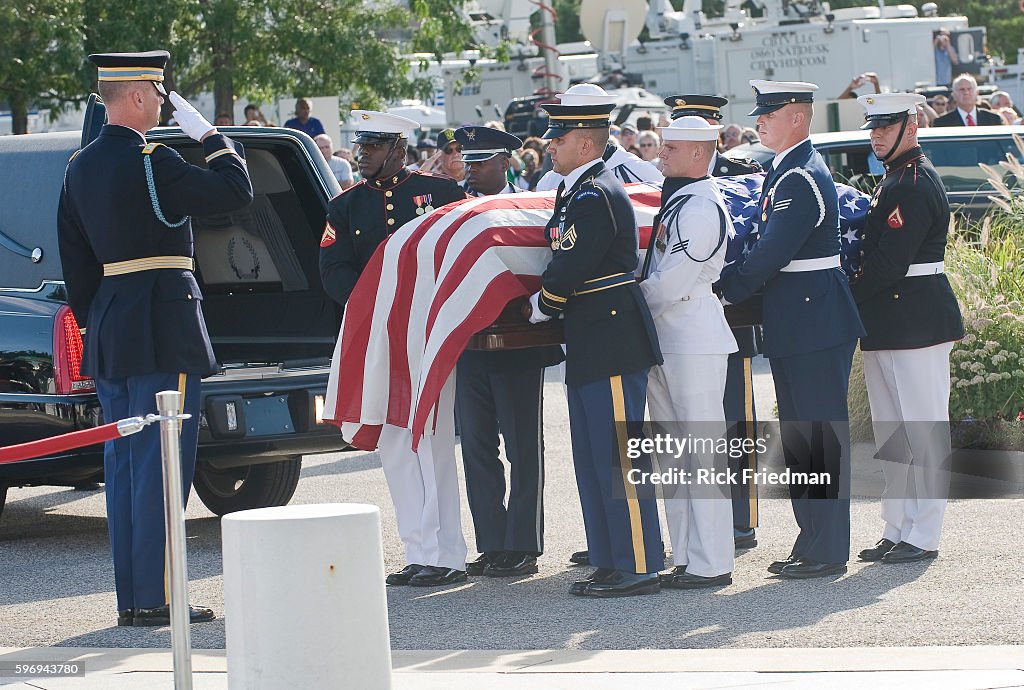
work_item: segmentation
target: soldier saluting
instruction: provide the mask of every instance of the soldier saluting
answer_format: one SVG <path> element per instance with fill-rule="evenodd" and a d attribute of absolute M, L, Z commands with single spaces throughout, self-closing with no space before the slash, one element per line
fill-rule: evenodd
<path fill-rule="evenodd" d="M 859 552 L 860 560 L 900 563 L 936 558 L 946 502 L 945 484 L 940 479 L 943 464 L 949 456 L 948 406 L 950 390 L 949 358 L 954 343 L 965 335 L 960 310 L 943 268 L 950 212 L 943 183 L 917 142 L 917 105 L 927 100 L 921 94 L 886 93 L 859 97 L 871 135 L 872 151 L 885 164 L 886 174 L 874 191 L 867 217 L 862 245 L 862 269 L 851 288 L 867 332 L 861 339 L 865 377 L 876 438 L 887 484 L 881 501 L 884 532 L 876 546 Z"/>
<path fill-rule="evenodd" d="M 147 141 L 144 133 L 158 124 L 165 93 L 162 83 L 168 52 L 93 54 L 88 58 L 99 67 L 98 86 L 109 117 L 98 138 L 72 157 L 67 169 L 58 209 L 59 247 L 68 300 L 78 323 L 86 326 L 82 372 L 94 378 L 105 419 L 110 422 L 156 412 L 155 393 L 178 388 L 191 419 L 183 420 L 181 436 L 182 484 L 187 499 L 194 473 L 200 409 L 200 378 L 218 370 L 201 310 L 202 296 L 194 276 L 193 239 L 189 216 L 232 212 L 252 202 L 252 191 L 246 168 L 236 146 L 175 92 L 170 93 L 175 119 L 186 134 L 201 143 L 209 170 L 188 164 L 174 149 Z M 150 626 L 170 624 L 165 585 L 163 500 L 159 432 L 155 425 L 131 437 L 107 442 L 104 457 L 104 480 L 117 595 L 118 625 Z M 211 610 L 190 606 L 191 622 L 213 619 Z"/>

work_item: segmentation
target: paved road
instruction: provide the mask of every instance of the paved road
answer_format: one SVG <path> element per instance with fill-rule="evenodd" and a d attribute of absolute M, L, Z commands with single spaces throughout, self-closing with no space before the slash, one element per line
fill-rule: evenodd
<path fill-rule="evenodd" d="M 569 451 L 567 415 L 561 385 L 551 378 L 546 388 L 547 491 L 546 495 L 547 547 L 538 576 L 509 581 L 475 578 L 459 588 L 428 591 L 400 588 L 389 590 L 391 636 L 395 649 L 597 649 L 971 645 L 1019 644 L 1024 637 L 1024 574 L 1019 543 L 1024 515 L 1024 500 L 957 501 L 950 503 L 941 557 L 930 565 L 852 565 L 848 575 L 835 582 L 789 582 L 766 578 L 766 564 L 787 553 L 796 529 L 786 500 L 762 501 L 759 547 L 738 557 L 733 586 L 712 593 L 667 591 L 653 597 L 600 601 L 570 597 L 565 588 L 585 570 L 567 566 L 567 555 L 584 545 L 583 530 Z M 170 647 L 167 629 L 119 629 L 113 626 L 115 609 L 102 492 L 83 493 L 59 488 L 12 489 L 0 526 L 0 646 Z M 403 559 L 384 479 L 376 453 L 307 457 L 294 503 L 350 501 L 376 503 L 382 510 L 386 566 L 400 568 Z M 194 496 L 186 514 L 193 599 L 223 614 L 219 523 Z M 876 501 L 865 499 L 853 501 L 854 549 L 873 544 L 881 530 Z M 225 627 L 220 621 L 192 627 L 195 648 L 223 648 Z M 757 388 L 761 410 L 771 410 L 770 379 L 762 362 L 758 364 Z M 464 504 L 464 528 L 472 545 L 469 513 Z"/>

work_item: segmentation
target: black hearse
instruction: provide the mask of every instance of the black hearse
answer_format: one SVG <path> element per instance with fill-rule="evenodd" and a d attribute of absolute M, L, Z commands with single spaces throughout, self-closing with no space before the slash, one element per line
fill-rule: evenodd
<path fill-rule="evenodd" d="M 237 213 L 193 218 L 197 270 L 208 328 L 221 370 L 202 382 L 203 408 L 195 486 L 199 498 L 216 514 L 287 503 L 296 488 L 303 454 L 338 451 L 346 447 L 337 428 L 321 423 L 330 360 L 340 326 L 340 310 L 323 292 L 318 271 L 318 249 L 328 201 L 341 190 L 314 142 L 302 132 L 279 128 L 229 127 L 222 131 L 244 145 L 255 197 L 251 206 Z M 89 114 L 85 133 L 70 132 L 0 137 L 0 446 L 21 443 L 104 424 L 93 382 L 79 374 L 82 349 L 79 327 L 67 305 L 56 239 L 56 209 L 68 158 L 98 129 L 95 114 Z M 0 466 L 0 511 L 11 487 L 46 485 L 71 486 L 103 480 L 102 445 L 63 454 Z M 204 166 L 202 148 L 175 128 L 157 128 L 147 138 L 173 147 L 188 161 Z"/>

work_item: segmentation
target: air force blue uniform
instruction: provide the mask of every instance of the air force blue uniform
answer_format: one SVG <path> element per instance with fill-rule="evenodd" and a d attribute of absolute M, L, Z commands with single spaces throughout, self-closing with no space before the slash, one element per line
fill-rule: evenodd
<path fill-rule="evenodd" d="M 565 316 L 566 378 L 574 464 L 582 506 L 591 565 L 631 573 L 655 573 L 664 566 L 656 499 L 626 481 L 629 470 L 651 471 L 649 455 L 630 460 L 626 453 L 626 435 L 638 436 L 643 421 L 648 370 L 663 361 L 652 316 L 633 274 L 638 264 L 638 234 L 633 208 L 623 187 L 601 160 L 596 160 L 569 189 L 561 189 L 556 199 L 555 212 L 545 231 L 555 253 L 542 278 L 543 287 L 538 300 L 540 311 L 549 316 Z"/>
<path fill-rule="evenodd" d="M 155 393 L 174 388 L 182 391 L 185 411 L 193 416 L 184 422 L 181 438 L 183 499 L 187 498 L 194 472 L 199 418 L 199 381 L 218 369 L 202 315 L 202 294 L 192 270 L 193 238 L 189 215 L 232 212 L 252 202 L 252 191 L 246 168 L 234 144 L 219 133 L 207 137 L 202 144 L 209 170 L 190 165 L 174 150 L 160 144 L 148 144 L 140 133 L 127 127 L 107 124 L 97 138 L 73 157 L 67 168 L 58 211 L 59 244 L 68 301 L 79 324 L 85 328 L 83 373 L 95 378 L 106 421 L 156 412 Z M 163 488 L 158 427 L 152 426 L 135 435 L 106 443 L 104 468 L 109 529 L 114 561 L 118 609 L 153 608 L 165 605 Z"/>
<path fill-rule="evenodd" d="M 793 485 L 790 493 L 800 533 L 793 548 L 793 557 L 825 563 L 845 563 L 849 557 L 849 448 L 847 394 L 849 377 L 856 340 L 864 333 L 845 273 L 837 266 L 840 249 L 838 198 L 834 183 L 822 158 L 807 139 L 786 154 L 776 169 L 770 168 L 763 187 L 758 226 L 759 238 L 742 264 L 726 267 L 719 286 L 729 303 L 743 302 L 760 289 L 763 293 L 763 353 L 770 359 L 775 384 L 787 466 L 798 472 L 832 472 L 832 483 L 821 491 Z M 830 256 L 837 259 L 833 267 L 808 270 L 813 264 L 799 264 L 805 260 L 821 260 L 818 265 L 828 265 Z"/>

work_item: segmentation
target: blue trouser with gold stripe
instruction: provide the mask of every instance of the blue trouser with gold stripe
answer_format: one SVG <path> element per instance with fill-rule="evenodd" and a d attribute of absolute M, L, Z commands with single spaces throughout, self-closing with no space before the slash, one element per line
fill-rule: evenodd
<path fill-rule="evenodd" d="M 113 557 L 118 610 L 159 607 L 167 603 L 165 576 L 165 536 L 163 486 L 159 426 L 155 423 L 136 434 L 105 443 L 104 475 L 109 533 Z M 194 473 L 199 424 L 200 376 L 174 373 L 157 373 L 117 379 L 97 379 L 97 392 L 106 421 L 113 421 L 157 412 L 155 394 L 166 389 L 183 391 L 184 410 L 193 416 L 182 423 L 181 444 L 183 500 L 187 500 Z"/>
<path fill-rule="evenodd" d="M 827 349 L 788 357 L 769 358 L 776 390 L 783 447 L 787 467 L 796 472 L 828 472 L 832 480 L 830 484 L 813 486 L 790 485 L 791 502 L 799 533 L 791 552 L 795 557 L 827 563 L 844 563 L 849 560 L 850 540 L 850 445 L 847 397 L 849 379 L 856 340 Z"/>
<path fill-rule="evenodd" d="M 648 369 L 567 388 L 569 414 L 574 465 L 582 507 L 591 565 L 635 573 L 657 572 L 665 567 L 656 499 L 649 485 L 638 496 L 636 487 L 627 481 L 628 472 L 634 468 L 650 473 L 652 464 L 648 454 L 631 461 L 627 455 L 627 419 L 630 435 L 639 438 L 644 416 Z"/>
<path fill-rule="evenodd" d="M 729 355 L 726 384 L 723 404 L 728 425 L 728 436 L 730 443 L 734 443 L 733 439 L 749 439 L 754 443 L 757 438 L 757 422 L 750 357 L 738 352 Z M 731 484 L 731 491 L 734 527 L 742 531 L 758 527 L 758 501 L 756 484 L 738 481 Z M 729 456 L 729 467 L 742 479 L 745 468 L 756 472 L 758 464 L 757 450 L 750 443 L 751 451 L 738 457 Z"/>

